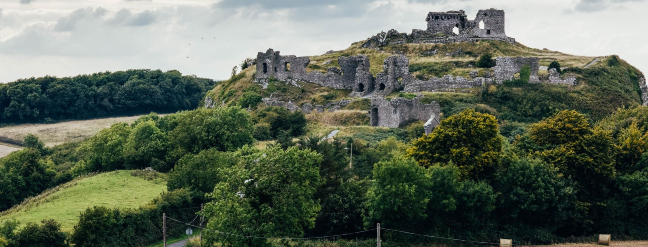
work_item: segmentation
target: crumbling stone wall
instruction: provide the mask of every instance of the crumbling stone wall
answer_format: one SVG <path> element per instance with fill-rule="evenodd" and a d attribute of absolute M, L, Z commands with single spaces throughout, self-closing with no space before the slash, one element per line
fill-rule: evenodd
<path fill-rule="evenodd" d="M 531 73 L 529 83 L 536 83 L 540 82 L 538 77 L 539 63 L 539 57 L 496 57 L 496 65 L 497 66 L 493 67 L 496 82 L 501 83 L 504 81 L 513 79 L 515 74 L 520 72 L 521 68 L 527 64 L 530 68 Z"/>
<path fill-rule="evenodd" d="M 371 99 L 370 118 L 371 126 L 376 126 L 396 128 L 416 120 L 427 121 L 440 115 L 440 105 L 436 102 L 425 105 L 420 102 L 419 98 L 407 99 L 398 97 L 390 100 L 380 97 L 374 97 Z"/>
<path fill-rule="evenodd" d="M 453 32 L 453 30 L 456 27 L 459 32 L 464 29 L 469 21 L 464 11 L 460 10 L 461 11 L 435 12 L 429 12 L 426 18 L 427 23 L 427 31 L 431 33 L 442 33 L 448 35 L 458 35 Z"/>
<path fill-rule="evenodd" d="M 572 75 L 567 75 L 566 74 L 565 79 L 562 79 L 560 75 L 555 68 L 551 68 L 550 70 L 549 68 L 549 83 L 554 84 L 560 84 L 575 85 L 576 83 L 576 78 Z"/>
<path fill-rule="evenodd" d="M 454 77 L 451 75 L 447 75 L 442 78 L 432 78 L 426 81 L 415 80 L 414 82 L 410 83 L 405 86 L 403 91 L 408 93 L 421 92 L 428 92 L 447 91 L 447 89 L 454 89 L 469 88 L 480 87 L 485 84 L 492 84 L 492 79 L 488 78 L 476 77 L 470 80 L 462 77 Z"/>
<path fill-rule="evenodd" d="M 476 17 L 474 21 L 470 21 L 464 33 L 469 36 L 474 36 L 484 38 L 506 38 L 505 29 L 505 13 L 503 10 L 499 10 L 491 8 L 486 10 L 479 10 Z M 483 22 L 483 29 L 479 27 L 481 22 Z"/>
<path fill-rule="evenodd" d="M 257 53 L 256 76 L 257 81 L 263 81 L 272 78 L 282 81 L 302 80 L 328 87 L 336 89 L 352 89 L 354 85 L 356 67 L 359 62 L 363 62 L 366 57 L 362 56 L 352 57 L 348 58 L 340 57 L 339 62 L 342 69 L 334 67 L 329 67 L 326 73 L 315 71 L 306 73 L 306 68 L 310 62 L 310 58 L 306 57 L 286 56 L 281 56 L 279 51 L 275 51 L 269 48 L 265 53 L 261 52 Z"/>

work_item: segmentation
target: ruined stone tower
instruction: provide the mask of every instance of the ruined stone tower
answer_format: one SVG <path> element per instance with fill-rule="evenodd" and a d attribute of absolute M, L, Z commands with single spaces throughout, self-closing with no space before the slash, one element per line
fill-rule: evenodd
<path fill-rule="evenodd" d="M 443 12 L 429 12 L 429 13 L 426 19 L 427 23 L 427 31 L 433 33 L 442 33 L 448 35 L 458 35 L 471 37 L 490 38 L 502 38 L 506 37 L 505 28 L 505 16 L 504 11 L 491 8 L 486 10 L 480 10 L 477 14 L 475 20 L 468 20 L 464 10 Z"/>

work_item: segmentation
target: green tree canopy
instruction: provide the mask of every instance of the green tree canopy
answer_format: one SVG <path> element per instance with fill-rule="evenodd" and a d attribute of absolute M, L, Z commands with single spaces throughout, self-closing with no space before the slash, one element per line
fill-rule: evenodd
<path fill-rule="evenodd" d="M 227 180 L 217 184 L 211 196 L 213 201 L 205 205 L 205 215 L 209 219 L 208 228 L 217 229 L 238 234 L 271 237 L 303 237 L 305 229 L 313 228 L 320 204 L 312 198 L 321 182 L 318 165 L 321 160 L 321 155 L 309 150 L 301 150 L 297 147 L 290 147 L 286 151 L 277 146 L 273 146 L 261 152 L 247 148 L 242 149 L 238 154 L 243 159 L 242 163 L 229 169 Z M 206 232 L 207 242 L 218 242 L 224 244 L 236 246 L 258 246 L 267 244 L 263 239 L 244 239 L 239 237 L 211 232 Z"/>
<path fill-rule="evenodd" d="M 471 109 L 467 109 L 456 115 L 451 116 L 441 122 L 439 126 L 429 135 L 424 136 L 415 141 L 412 148 L 407 151 L 409 156 L 413 157 L 421 165 L 428 167 L 436 163 L 447 163 L 452 162 L 460 168 L 462 178 L 478 179 L 494 172 L 495 167 L 498 163 L 502 147 L 502 139 L 499 133 L 497 121 L 493 115 L 476 112 Z"/>
<path fill-rule="evenodd" d="M 168 147 L 168 139 L 165 133 L 158 129 L 153 121 L 143 121 L 134 126 L 127 139 L 124 148 L 124 153 L 126 162 L 125 167 L 129 169 L 140 169 L 149 166 L 158 171 L 166 172 L 170 169 L 164 160 Z"/>

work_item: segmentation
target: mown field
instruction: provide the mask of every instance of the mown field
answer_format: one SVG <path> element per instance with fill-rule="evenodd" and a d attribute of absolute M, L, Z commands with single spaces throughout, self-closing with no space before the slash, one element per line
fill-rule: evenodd
<path fill-rule="evenodd" d="M 22 141 L 24 137 L 30 134 L 34 134 L 47 146 L 54 146 L 63 143 L 81 141 L 94 135 L 102 129 L 107 128 L 116 123 L 132 123 L 141 116 L 136 116 L 105 118 L 88 120 L 70 121 L 51 124 L 24 124 L 5 127 L 0 128 L 0 141 L 4 138 L 14 140 Z M 0 147 L 0 158 L 2 155 L 2 147 Z"/>
<path fill-rule="evenodd" d="M 45 219 L 53 219 L 62 224 L 62 231 L 71 232 L 78 219 L 80 213 L 86 209 L 95 206 L 104 206 L 110 208 L 136 208 L 149 202 L 154 198 L 166 191 L 166 179 L 162 177 L 154 179 L 148 179 L 142 176 L 134 176 L 132 171 L 122 170 L 121 171 L 109 172 L 87 177 L 78 178 L 65 184 L 49 190 L 40 195 L 27 200 L 21 204 L 0 214 L 0 223 L 10 220 L 17 220 L 22 227 L 29 222 L 39 223 Z"/>

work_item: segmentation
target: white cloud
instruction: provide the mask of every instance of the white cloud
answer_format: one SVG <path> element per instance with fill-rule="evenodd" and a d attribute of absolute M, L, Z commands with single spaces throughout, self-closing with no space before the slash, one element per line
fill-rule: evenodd
<path fill-rule="evenodd" d="M 29 6 L 14 4 L 3 5 L 0 14 L 0 83 L 27 77 L 49 75 L 66 76 L 110 70 L 145 68 L 168 70 L 177 69 L 183 73 L 218 79 L 228 78 L 232 67 L 247 57 L 255 57 L 257 52 L 272 48 L 286 55 L 317 55 L 329 50 L 343 50 L 353 42 L 363 40 L 383 30 L 395 29 L 402 32 L 426 28 L 425 17 L 428 11 L 465 10 L 471 20 L 479 9 L 495 7 L 506 10 L 507 34 L 528 46 L 561 51 L 572 54 L 595 56 L 617 54 L 642 70 L 648 70 L 646 34 L 637 31 L 637 27 L 627 23 L 641 23 L 643 15 L 648 8 L 646 1 L 612 0 L 574 0 L 570 5 L 563 0 L 544 0 L 522 1 L 497 0 L 483 1 L 472 0 L 458 1 L 434 0 L 430 1 L 408 0 L 334 0 L 330 1 L 302 0 L 276 1 L 254 0 L 223 0 L 215 4 L 199 0 L 167 1 L 129 1 L 125 0 L 101 1 L 99 6 L 96 1 L 59 0 L 54 1 L 39 1 Z M 618 7 L 626 7 L 624 11 L 617 11 Z"/>

